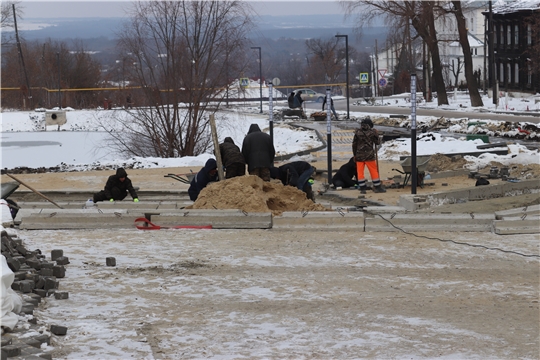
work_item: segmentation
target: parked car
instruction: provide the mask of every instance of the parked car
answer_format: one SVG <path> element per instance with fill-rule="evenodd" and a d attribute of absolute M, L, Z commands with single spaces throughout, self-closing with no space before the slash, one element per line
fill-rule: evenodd
<path fill-rule="evenodd" d="M 299 91 L 303 91 L 302 92 L 301 96 L 304 101 L 314 101 L 318 103 L 322 103 L 323 102 L 326 95 L 321 93 L 315 92 L 314 90 L 306 88 L 305 88 L 294 90 L 295 94 Z"/>

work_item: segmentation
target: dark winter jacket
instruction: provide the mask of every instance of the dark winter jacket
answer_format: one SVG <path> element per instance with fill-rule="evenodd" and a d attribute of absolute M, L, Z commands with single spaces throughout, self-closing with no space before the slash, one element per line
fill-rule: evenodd
<path fill-rule="evenodd" d="M 206 187 L 209 183 L 214 181 L 218 181 L 217 164 L 216 159 L 210 158 L 212 159 L 208 159 L 205 165 L 196 175 L 191 182 L 188 191 L 191 200 L 193 201 L 197 200 L 198 196 L 202 189 Z M 211 176 L 210 171 L 212 170 L 216 170 L 215 174 Z"/>
<path fill-rule="evenodd" d="M 294 96 L 295 96 L 294 92 L 291 92 L 288 97 L 288 106 L 291 108 L 295 108 L 294 100 Z"/>
<path fill-rule="evenodd" d="M 362 125 L 361 128 L 356 130 L 353 138 L 352 149 L 355 160 L 361 162 L 372 161 L 376 160 L 375 145 L 379 145 L 380 141 L 378 133 L 375 129 Z"/>
<path fill-rule="evenodd" d="M 357 177 L 357 168 L 355 160 L 353 156 L 347 163 L 341 166 L 332 179 L 332 183 L 335 185 L 337 181 L 341 181 L 344 185 L 345 188 L 352 187 L 357 183 L 352 179 Z"/>
<path fill-rule="evenodd" d="M 289 163 L 283 165 L 278 168 L 279 172 L 280 173 L 276 173 L 274 169 L 270 173 L 277 175 L 284 185 L 288 185 L 298 187 L 299 183 L 299 179 L 302 174 L 308 170 L 312 170 L 312 166 L 308 162 L 302 161 L 298 161 Z M 308 179 L 303 179 L 304 181 Z"/>
<path fill-rule="evenodd" d="M 222 162 L 223 166 L 227 167 L 235 163 L 246 164 L 244 157 L 238 146 L 236 146 L 232 138 L 226 137 L 223 143 L 219 145 Z"/>
<path fill-rule="evenodd" d="M 138 198 L 138 196 L 133 186 L 131 180 L 127 176 L 126 170 L 122 168 L 118 168 L 115 175 L 110 176 L 107 181 L 104 190 L 105 195 L 107 199 L 113 198 L 112 189 L 117 188 L 124 195 L 128 190 L 133 199 Z M 118 179 L 125 178 L 123 182 Z"/>
<path fill-rule="evenodd" d="M 294 103 L 295 107 L 301 107 L 304 101 L 301 96 L 301 93 L 299 92 L 297 92 L 294 97 Z"/>
<path fill-rule="evenodd" d="M 326 103 L 327 101 L 325 96 L 323 102 L 322 107 L 322 111 L 326 111 Z M 331 107 L 332 110 L 334 107 L 334 103 L 332 98 L 330 98 L 331 102 L 330 101 Z"/>
<path fill-rule="evenodd" d="M 247 135 L 244 139 L 242 147 L 242 153 L 247 164 L 249 172 L 257 168 L 269 168 L 273 165 L 275 154 L 275 149 L 270 135 L 262 132 L 257 124 L 251 124 Z"/>

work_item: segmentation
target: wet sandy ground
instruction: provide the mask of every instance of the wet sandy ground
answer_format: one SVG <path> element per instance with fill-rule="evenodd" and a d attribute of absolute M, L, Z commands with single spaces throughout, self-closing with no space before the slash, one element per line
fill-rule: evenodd
<path fill-rule="evenodd" d="M 158 231 L 116 230 L 93 231 L 21 231 L 20 235 L 29 250 L 38 248 L 48 255 L 52 249 L 63 249 L 70 260 L 65 277 L 60 282 L 60 290 L 69 292 L 69 300 L 47 299 L 36 315 L 40 321 L 68 326 L 68 335 L 53 338 L 53 357 L 75 359 L 119 358 L 160 359 L 196 358 L 292 358 L 296 359 L 369 358 L 536 359 L 539 355 L 539 259 L 397 233 L 375 233 L 254 230 L 162 230 Z M 489 233 L 438 233 L 424 235 L 513 250 L 526 254 L 539 254 L 539 235 L 500 236 Z M 116 257 L 117 267 L 105 267 L 105 257 Z"/>

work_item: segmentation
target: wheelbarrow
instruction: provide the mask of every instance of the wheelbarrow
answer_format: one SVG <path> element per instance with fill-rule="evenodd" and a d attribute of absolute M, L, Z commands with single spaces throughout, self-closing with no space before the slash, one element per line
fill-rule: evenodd
<path fill-rule="evenodd" d="M 416 156 L 417 179 L 417 183 L 423 188 L 424 184 L 425 171 L 431 156 L 427 154 L 427 156 Z M 403 171 L 396 169 L 391 169 L 405 175 L 404 181 L 401 187 L 404 188 L 410 180 L 412 172 L 412 157 L 408 156 L 401 163 L 402 169 Z"/>
<path fill-rule="evenodd" d="M 186 184 L 190 185 L 190 184 L 192 180 L 196 175 L 198 173 L 182 174 L 172 174 L 170 173 L 164 176 L 165 177 L 169 177 Z"/>

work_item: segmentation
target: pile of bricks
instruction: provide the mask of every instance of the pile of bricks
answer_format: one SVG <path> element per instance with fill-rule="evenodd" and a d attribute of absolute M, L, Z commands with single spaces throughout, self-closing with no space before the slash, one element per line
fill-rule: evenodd
<path fill-rule="evenodd" d="M 47 260 L 40 250 L 29 251 L 23 246 L 22 241 L 4 230 L 1 234 L 1 252 L 6 258 L 7 264 L 14 274 L 15 278 L 11 286 L 13 290 L 21 296 L 23 303 L 18 322 L 14 329 L 2 327 L 1 348 L 1 358 L 26 359 L 35 358 L 52 359 L 52 355 L 42 349 L 42 344 L 51 345 L 51 334 L 59 336 L 66 335 L 67 327 L 54 324 L 46 326 L 38 323 L 38 319 L 34 315 L 34 309 L 38 307 L 43 298 L 53 297 L 58 300 L 68 299 L 68 292 L 59 291 L 59 279 L 65 277 L 65 265 L 69 264 L 69 259 L 63 255 L 63 250 L 52 250 L 51 259 Z"/>

